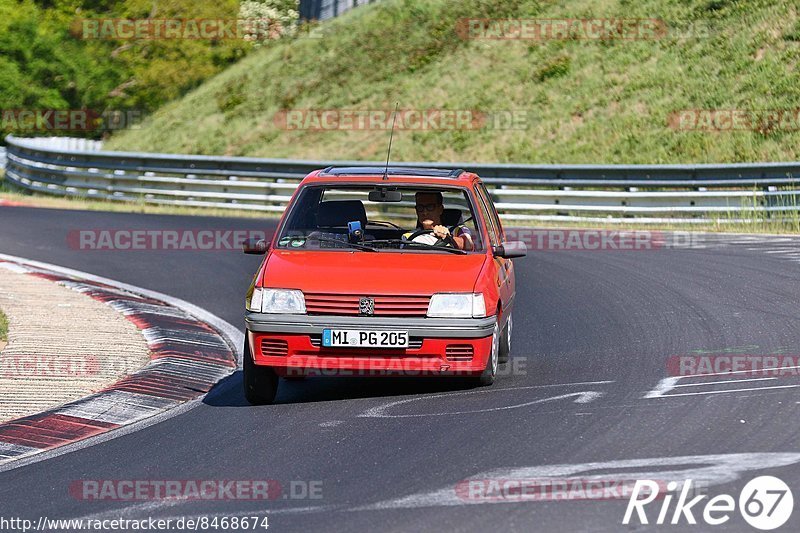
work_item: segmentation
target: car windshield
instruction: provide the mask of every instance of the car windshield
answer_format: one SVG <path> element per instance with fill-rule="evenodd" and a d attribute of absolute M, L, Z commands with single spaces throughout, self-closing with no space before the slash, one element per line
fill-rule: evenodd
<path fill-rule="evenodd" d="M 434 226 L 444 225 L 451 234 L 462 238 L 467 235 L 471 244 L 466 247 L 467 252 L 480 252 L 484 250 L 484 240 L 467 190 L 459 187 L 442 188 L 417 186 L 377 185 L 362 186 L 328 184 L 304 186 L 295 200 L 277 241 L 276 248 L 299 250 L 320 250 L 341 249 L 390 252 L 430 253 L 459 252 L 457 246 L 437 238 L 430 229 Z"/>

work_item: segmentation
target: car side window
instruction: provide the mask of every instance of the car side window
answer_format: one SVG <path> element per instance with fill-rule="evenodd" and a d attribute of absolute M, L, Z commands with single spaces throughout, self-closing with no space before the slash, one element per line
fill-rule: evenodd
<path fill-rule="evenodd" d="M 501 244 L 505 239 L 504 231 L 502 225 L 490 196 L 484 184 L 480 183 L 477 187 L 481 196 L 486 203 L 489 214 L 489 218 L 495 229 L 495 232 Z"/>
<path fill-rule="evenodd" d="M 497 246 L 499 243 L 498 235 L 491 216 L 489 213 L 489 209 L 486 204 L 486 200 L 482 195 L 478 187 L 475 189 L 479 207 L 486 225 L 489 235 L 489 239 L 492 246 Z"/>

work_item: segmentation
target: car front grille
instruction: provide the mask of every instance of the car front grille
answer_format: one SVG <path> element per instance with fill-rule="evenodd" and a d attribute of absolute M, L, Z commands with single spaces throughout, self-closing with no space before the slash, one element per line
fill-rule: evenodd
<path fill-rule="evenodd" d="M 474 353 L 472 345 L 448 345 L 446 348 L 446 357 L 449 361 L 456 362 L 467 362 L 472 361 Z"/>
<path fill-rule="evenodd" d="M 286 340 L 264 338 L 261 342 L 261 350 L 263 356 L 282 357 L 288 356 L 288 344 Z"/>
<path fill-rule="evenodd" d="M 306 293 L 305 298 L 307 313 L 311 315 L 335 315 L 360 316 L 359 303 L 362 297 L 366 297 L 370 295 L 348 295 L 313 293 Z M 374 296 L 374 316 L 417 317 L 426 317 L 430 296 Z"/>

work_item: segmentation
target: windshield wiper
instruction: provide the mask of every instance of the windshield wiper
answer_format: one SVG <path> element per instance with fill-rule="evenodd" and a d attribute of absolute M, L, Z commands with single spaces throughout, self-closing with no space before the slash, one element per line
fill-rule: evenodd
<path fill-rule="evenodd" d="M 330 243 L 339 244 L 365 251 L 372 252 L 379 252 L 379 250 L 365 245 L 334 239 L 323 237 L 315 237 L 308 240 Z"/>
<path fill-rule="evenodd" d="M 423 249 L 439 251 L 444 251 L 457 254 L 466 254 L 466 251 L 456 248 L 432 245 L 399 239 L 385 239 L 383 240 L 374 240 L 368 242 L 375 244 L 398 244 L 419 249 Z"/>

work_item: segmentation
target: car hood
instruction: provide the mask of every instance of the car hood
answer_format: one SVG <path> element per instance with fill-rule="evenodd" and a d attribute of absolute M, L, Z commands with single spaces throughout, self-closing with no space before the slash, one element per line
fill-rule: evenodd
<path fill-rule="evenodd" d="M 345 252 L 318 252 L 273 250 L 266 263 L 261 287 L 299 289 L 310 293 L 371 294 L 429 295 L 437 292 L 472 292 L 486 258 L 483 254 L 458 255 L 449 253 Z"/>

